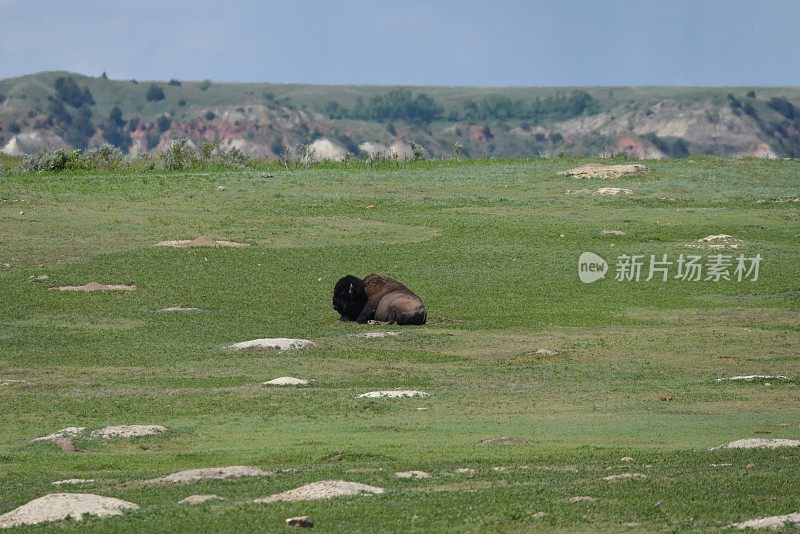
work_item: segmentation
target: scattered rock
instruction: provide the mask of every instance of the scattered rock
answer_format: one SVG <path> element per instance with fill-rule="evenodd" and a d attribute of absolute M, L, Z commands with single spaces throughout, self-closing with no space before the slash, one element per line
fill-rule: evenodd
<path fill-rule="evenodd" d="M 398 332 L 366 332 L 364 333 L 356 334 L 355 337 L 364 338 L 374 338 L 395 337 L 401 334 Z"/>
<path fill-rule="evenodd" d="M 530 516 L 534 519 L 540 519 L 546 516 L 548 514 L 547 513 L 543 511 L 539 511 L 541 512 L 534 513 Z"/>
<path fill-rule="evenodd" d="M 28 281 L 29 282 L 36 282 L 45 281 L 49 279 L 49 276 L 45 274 L 41 274 L 43 275 L 33 275 L 29 276 Z"/>
<path fill-rule="evenodd" d="M 762 448 L 768 448 L 770 449 L 782 447 L 796 447 L 800 446 L 800 440 L 784 439 L 749 438 L 748 438 L 739 440 L 713 448 L 710 450 L 727 449 L 739 449 Z"/>
<path fill-rule="evenodd" d="M 599 195 L 609 195 L 614 196 L 621 195 L 630 195 L 633 193 L 632 190 L 625 188 L 607 187 L 602 188 L 598 188 L 594 194 Z"/>
<path fill-rule="evenodd" d="M 48 435 L 36 438 L 32 440 L 33 442 L 50 441 L 57 438 L 71 437 L 75 437 L 83 433 L 87 429 L 84 427 L 68 427 Z"/>
<path fill-rule="evenodd" d="M 192 307 L 168 307 L 156 310 L 157 313 L 185 313 L 200 312 L 201 310 L 200 308 Z"/>
<path fill-rule="evenodd" d="M 755 529 L 766 528 L 777 529 L 788 524 L 795 525 L 800 524 L 800 512 L 796 513 L 753 519 L 737 523 L 731 525 L 732 528 L 741 529 L 745 529 L 750 528 Z"/>
<path fill-rule="evenodd" d="M 711 463 L 710 466 L 713 467 L 729 467 L 734 465 L 731 463 Z"/>
<path fill-rule="evenodd" d="M 584 188 L 571 188 L 566 191 L 567 194 L 590 194 L 591 190 Z"/>
<path fill-rule="evenodd" d="M 114 425 L 101 428 L 92 432 L 91 436 L 95 438 L 109 439 L 120 438 L 131 438 L 152 436 L 161 434 L 168 431 L 168 428 L 160 425 Z"/>
<path fill-rule="evenodd" d="M 75 485 L 91 483 L 95 482 L 95 479 L 67 479 L 63 480 L 57 481 L 50 483 L 53 485 Z"/>
<path fill-rule="evenodd" d="M 303 339 L 279 338 L 262 338 L 233 344 L 227 347 L 228 349 L 237 350 L 260 349 L 275 349 L 283 351 L 301 349 L 315 345 L 311 341 Z"/>
<path fill-rule="evenodd" d="M 636 479 L 642 479 L 646 478 L 646 475 L 639 473 L 621 473 L 623 474 L 612 475 L 604 477 L 603 476 L 603 480 L 611 482 L 627 480 Z"/>
<path fill-rule="evenodd" d="M 568 499 L 570 503 L 588 502 L 592 502 L 596 501 L 596 498 L 589 496 L 575 496 Z"/>
<path fill-rule="evenodd" d="M 429 408 L 425 406 L 421 406 L 423 407 L 417 407 L 417 411 L 425 411 L 429 410 Z"/>
<path fill-rule="evenodd" d="M 634 174 L 647 168 L 645 165 L 638 164 L 616 165 L 592 164 L 587 164 L 564 171 L 560 175 L 573 176 L 580 178 L 598 178 L 602 179 L 617 178 L 624 175 Z"/>
<path fill-rule="evenodd" d="M 553 356 L 559 354 L 559 351 L 555 349 L 539 348 L 536 352 L 536 354 L 548 356 Z"/>
<path fill-rule="evenodd" d="M 521 437 L 500 437 L 498 438 L 493 438 L 484 440 L 480 442 L 483 445 L 527 445 L 530 441 L 529 439 Z"/>
<path fill-rule="evenodd" d="M 0 528 L 7 528 L 25 525 L 32 525 L 47 522 L 64 520 L 68 518 L 77 521 L 81 521 L 84 515 L 94 515 L 100 517 L 120 515 L 126 510 L 138 510 L 138 505 L 119 499 L 90 494 L 68 493 L 53 493 L 33 500 L 11 511 L 0 516 Z"/>
<path fill-rule="evenodd" d="M 789 377 L 782 375 L 745 375 L 741 376 L 737 376 L 725 378 L 719 378 L 715 379 L 716 382 L 735 381 L 744 381 L 767 380 L 769 379 L 774 380 L 789 380 Z"/>
<path fill-rule="evenodd" d="M 602 230 L 600 234 L 602 236 L 624 236 L 627 234 L 623 231 L 619 230 Z"/>
<path fill-rule="evenodd" d="M 207 503 L 205 502 L 219 501 L 226 500 L 219 496 L 212 494 L 209 495 L 192 495 L 185 498 L 179 501 L 178 500 L 178 504 L 189 504 L 193 505 Z"/>
<path fill-rule="evenodd" d="M 373 391 L 361 394 L 356 397 L 361 398 L 400 398 L 423 397 L 429 396 L 429 394 L 425 392 L 414 390 L 382 390 L 380 391 Z"/>
<path fill-rule="evenodd" d="M 494 466 L 490 469 L 495 472 L 503 472 L 508 470 L 508 467 L 504 466 Z"/>
<path fill-rule="evenodd" d="M 91 282 L 81 286 L 63 286 L 51 288 L 51 290 L 66 291 L 86 292 L 109 291 L 134 291 L 137 287 L 134 285 L 108 285 L 95 282 Z"/>
<path fill-rule="evenodd" d="M 384 492 L 383 488 L 376 487 L 358 483 L 339 480 L 325 480 L 307 484 L 291 490 L 277 494 L 257 499 L 253 502 L 260 503 L 268 503 L 282 501 L 301 501 L 325 499 L 342 496 L 349 496 L 365 494 L 380 494 Z"/>
<path fill-rule="evenodd" d="M 620 459 L 621 462 L 631 462 L 635 459 L 629 456 L 625 456 Z"/>
<path fill-rule="evenodd" d="M 464 475 L 468 477 L 474 477 L 476 473 L 474 469 L 470 468 L 459 468 L 454 471 L 455 473 L 460 475 Z"/>
<path fill-rule="evenodd" d="M 29 383 L 25 380 L 17 379 L 0 379 L 0 386 L 9 386 L 15 384 L 25 384 Z"/>
<path fill-rule="evenodd" d="M 80 450 L 74 445 L 73 438 L 69 437 L 56 437 L 51 440 L 52 444 L 64 452 L 71 453 L 77 452 Z"/>
<path fill-rule="evenodd" d="M 309 380 L 292 377 L 288 376 L 284 376 L 267 381 L 263 383 L 263 385 L 286 386 L 309 385 Z"/>
<path fill-rule="evenodd" d="M 230 466 L 228 467 L 219 467 L 192 469 L 181 471 L 162 477 L 145 481 L 148 483 L 190 483 L 202 480 L 214 480 L 233 479 L 245 477 L 267 477 L 274 476 L 274 472 L 254 467 L 244 466 Z"/>
<path fill-rule="evenodd" d="M 249 243 L 236 242 L 223 240 L 216 240 L 210 237 L 201 235 L 192 240 L 177 240 L 163 241 L 155 244 L 155 246 L 178 248 L 213 247 L 222 247 L 237 248 L 250 246 Z"/>
<path fill-rule="evenodd" d="M 690 243 L 685 246 L 693 248 L 723 249 L 727 248 L 736 249 L 743 243 L 743 240 L 735 238 L 727 234 L 720 234 L 718 235 L 712 235 L 699 239 L 694 243 Z"/>
<path fill-rule="evenodd" d="M 401 479 L 417 479 L 430 478 L 430 474 L 426 472 L 422 471 L 405 471 L 401 472 L 395 472 L 394 474 L 396 478 Z"/>
<path fill-rule="evenodd" d="M 308 516 L 299 516 L 297 517 L 287 518 L 285 521 L 286 526 L 293 527 L 310 528 L 314 527 L 314 521 Z"/>

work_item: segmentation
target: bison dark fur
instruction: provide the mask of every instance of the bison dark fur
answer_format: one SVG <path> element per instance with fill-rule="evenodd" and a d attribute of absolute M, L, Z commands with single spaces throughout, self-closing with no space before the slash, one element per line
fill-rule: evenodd
<path fill-rule="evenodd" d="M 349 275 L 342 278 L 335 285 L 332 299 L 334 309 L 339 312 L 342 320 L 363 323 L 374 321 L 387 324 L 416 325 L 426 324 L 427 312 L 419 297 L 408 288 L 393 278 L 376 274 L 372 274 L 362 279 Z"/>

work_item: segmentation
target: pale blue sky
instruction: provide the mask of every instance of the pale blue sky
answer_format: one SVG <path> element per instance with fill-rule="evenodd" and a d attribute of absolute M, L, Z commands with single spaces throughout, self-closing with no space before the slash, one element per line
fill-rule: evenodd
<path fill-rule="evenodd" d="M 762 85 L 800 86 L 800 48 L 797 35 L 800 24 L 800 0 L 458 0 L 411 0 L 269 1 L 143 0 L 120 2 L 112 0 L 0 0 L 0 79 L 45 70 L 71 70 L 95 76 L 105 70 L 113 78 L 257 81 L 333 84 L 527 86 L 604 85 L 674 85 L 697 86 Z"/>

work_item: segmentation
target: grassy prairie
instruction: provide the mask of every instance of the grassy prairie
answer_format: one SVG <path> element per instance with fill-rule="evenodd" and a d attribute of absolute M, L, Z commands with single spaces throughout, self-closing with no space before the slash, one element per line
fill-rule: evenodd
<path fill-rule="evenodd" d="M 286 516 L 310 514 L 322 531 L 710 531 L 744 519 L 800 511 L 800 449 L 708 451 L 710 447 L 747 437 L 800 439 L 800 167 L 795 161 L 698 159 L 649 162 L 647 172 L 602 183 L 557 174 L 584 161 L 552 159 L 412 163 L 374 168 L 359 163 L 291 169 L 167 173 L 78 175 L 4 175 L 0 181 L 0 382 L 0 402 L 0 514 L 51 491 L 77 491 L 123 498 L 142 507 L 120 517 L 37 527 L 35 531 L 281 531 Z M 403 333 L 397 338 L 361 339 L 350 335 L 378 328 L 340 322 L 330 303 L 331 286 L 344 274 L 364 275 L 383 272 L 404 281 L 423 298 L 430 316 L 426 327 L 388 327 Z M 614 261 L 619 254 L 667 255 L 674 260 L 682 253 L 763 256 L 758 281 L 615 282 Z M 123 423 L 162 424 L 173 430 L 167 436 L 106 442 L 78 437 L 83 452 L 71 454 L 29 440 L 68 426 L 98 427 Z M 345 479 L 384 487 L 384 495 L 304 503 L 252 504 L 253 499 L 323 479 Z M 185 468 L 249 464 L 277 470 L 273 478 L 148 487 L 137 482 Z M 316 341 L 314 348 L 292 352 L 229 352 L 226 344 L 261 337 L 302 337 Z M 192 239 L 200 234 L 252 244 L 242 249 L 171 249 L 152 246 L 163 239 Z M 586 286 L 577 279 L 577 258 L 583 251 L 594 251 L 612 264 L 607 279 Z M 136 284 L 133 293 L 61 293 L 47 288 L 91 282 Z M 425 390 L 428 399 L 357 400 L 364 391 L 396 388 Z M 744 241 L 736 251 L 688 248 L 700 238 L 724 232 Z M 277 389 L 260 383 L 284 374 L 317 380 L 307 389 Z M 568 188 L 630 187 L 630 197 L 566 193 Z M 790 380 L 716 383 L 715 378 L 748 374 L 787 375 Z M 228 500 L 208 505 L 177 506 L 183 496 L 213 492 Z M 528 445 L 485 446 L 480 441 L 501 436 L 527 437 Z M 415 469 L 430 472 L 428 480 L 397 480 L 392 472 Z M 58 490 L 50 482 L 68 478 L 96 479 L 95 483 Z M 165 306 L 194 306 L 204 311 L 191 314 L 155 314 Z M 647 477 L 613 484 L 602 477 L 631 471 Z M 453 471 L 464 466 L 477 471 L 472 479 Z M 593 496 L 594 502 L 569 503 L 572 496 Z M 362 466 L 382 469 L 374 473 L 347 473 Z M 600 236 L 603 229 L 623 230 L 624 236 Z"/>

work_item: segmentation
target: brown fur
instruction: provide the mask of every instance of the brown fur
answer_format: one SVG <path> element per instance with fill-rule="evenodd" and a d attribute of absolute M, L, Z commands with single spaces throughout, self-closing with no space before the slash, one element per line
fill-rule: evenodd
<path fill-rule="evenodd" d="M 395 279 L 383 275 L 371 274 L 359 282 L 355 277 L 350 276 L 342 278 L 335 288 L 333 301 L 335 309 L 340 312 L 343 320 L 352 320 L 354 315 L 352 308 L 356 300 L 353 295 L 366 294 L 366 303 L 355 318 L 356 322 L 363 323 L 374 321 L 389 324 L 425 324 L 427 317 L 427 313 L 421 299 L 407 287 Z"/>

